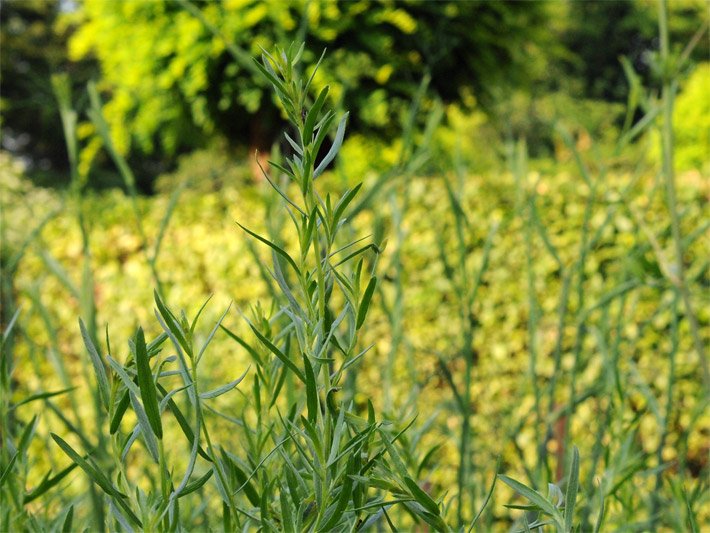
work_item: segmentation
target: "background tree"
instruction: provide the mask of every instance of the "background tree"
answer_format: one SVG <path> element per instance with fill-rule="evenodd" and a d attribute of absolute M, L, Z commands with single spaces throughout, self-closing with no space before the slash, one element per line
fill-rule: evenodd
<path fill-rule="evenodd" d="M 598 100 L 623 102 L 628 92 L 628 83 L 619 63 L 619 57 L 624 56 L 628 58 L 637 72 L 644 76 L 646 82 L 650 82 L 649 53 L 657 47 L 657 12 L 655 3 L 642 0 L 619 0 L 615 1 L 587 0 L 570 2 L 566 27 L 560 35 L 563 46 L 571 52 L 563 62 L 564 77 L 579 80 L 583 88 L 581 96 Z M 703 20 L 708 21 L 708 5 L 702 0 L 679 0 L 670 3 L 671 10 L 670 17 L 672 39 L 678 48 L 686 45 L 698 30 Z M 695 60 L 701 61 L 707 57 L 707 47 L 698 46 L 694 51 Z"/>
<path fill-rule="evenodd" d="M 208 2 L 193 0 L 122 1 L 80 0 L 75 3 L 29 0 L 2 3 L 1 51 L 3 147 L 27 158 L 35 172 L 45 168 L 55 176 L 66 174 L 60 124 L 48 77 L 53 71 L 68 70 L 82 111 L 86 80 L 97 76 L 105 103 L 104 111 L 118 149 L 129 158 L 143 192 L 152 190 L 155 176 L 174 167 L 178 156 L 204 147 L 225 146 L 231 158 L 235 149 L 268 151 L 276 135 L 279 111 L 249 57 L 299 38 L 306 41 L 305 63 L 312 70 L 324 48 L 330 49 L 312 85 L 317 90 L 329 83 L 335 106 L 360 109 L 350 120 L 349 132 L 388 142 L 396 136 L 409 103 L 424 76 L 431 75 L 430 95 L 458 106 L 457 117 L 484 110 L 497 134 L 526 137 L 533 156 L 548 156 L 554 148 L 549 124 L 567 115 L 593 133 L 608 131 L 618 112 L 597 102 L 619 102 L 626 93 L 626 81 L 617 58 L 626 54 L 648 78 L 647 55 L 654 47 L 655 4 L 639 0 L 611 2 L 479 2 L 395 0 L 381 1 L 285 0 L 281 1 L 235 0 Z M 119 184 L 89 121 L 78 128 L 83 146 L 81 172 L 92 173 L 92 185 Z M 687 42 L 709 12 L 702 0 L 673 1 L 670 20 L 673 42 Z M 700 45 L 695 54 L 701 56 L 708 50 Z"/>
<path fill-rule="evenodd" d="M 274 139 L 277 109 L 248 57 L 305 36 L 307 64 L 314 65 L 325 47 L 331 50 L 314 80 L 315 90 L 329 83 L 335 103 L 364 110 L 352 119 L 351 128 L 388 137 L 397 131 L 400 117 L 425 74 L 430 73 L 435 94 L 448 101 L 459 100 L 464 89 L 472 93 L 485 104 L 489 103 L 497 85 L 525 80 L 530 57 L 545 38 L 546 4 L 510 2 L 397 2 L 301 0 L 274 2 L 227 0 L 220 2 L 112 2 L 85 0 L 72 16 L 78 28 L 70 43 L 70 56 L 76 60 L 94 57 L 100 63 L 102 75 L 101 89 L 107 94 L 105 112 L 119 146 L 125 153 L 134 147 L 145 153 L 161 152 L 168 157 L 203 145 L 216 136 L 226 137 L 234 147 L 249 143 L 252 148 L 267 148 Z"/>
<path fill-rule="evenodd" d="M 0 49 L 0 108 L 2 112 L 2 148 L 23 157 L 35 174 L 53 168 L 64 169 L 67 164 L 59 115 L 51 87 L 50 76 L 60 70 L 69 70 L 75 85 L 84 85 L 93 72 L 92 65 L 85 61 L 69 64 L 66 57 L 67 33 L 54 26 L 61 11 L 59 2 L 39 0 L 10 1 L 0 3 L 0 38 L 2 42 Z"/>
<path fill-rule="evenodd" d="M 550 37 L 550 47 L 535 56 L 534 66 L 528 69 L 530 76 L 529 83 L 507 86 L 512 90 L 498 97 L 495 112 L 495 120 L 500 131 L 509 138 L 526 138 L 530 153 L 536 158 L 552 157 L 559 146 L 553 134 L 554 125 L 561 122 L 584 137 L 610 141 L 624 120 L 624 107 L 629 90 L 628 82 L 620 61 L 621 57 L 627 57 L 643 83 L 649 86 L 659 86 L 651 69 L 652 55 L 657 48 L 657 3 L 645 0 L 569 0 L 550 4 L 551 15 L 545 28 Z M 679 54 L 710 19 L 710 13 L 704 0 L 677 0 L 669 3 L 669 29 L 674 48 L 673 53 Z M 690 65 L 707 59 L 708 46 L 695 46 Z"/>

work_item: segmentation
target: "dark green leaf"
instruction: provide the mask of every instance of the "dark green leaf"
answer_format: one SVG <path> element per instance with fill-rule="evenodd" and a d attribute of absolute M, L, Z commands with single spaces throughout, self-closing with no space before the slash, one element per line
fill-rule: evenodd
<path fill-rule="evenodd" d="M 17 446 L 20 455 L 24 456 L 34 435 L 37 426 L 38 420 L 38 415 L 34 415 L 30 422 L 26 425 L 20 437 L 19 442 Z"/>
<path fill-rule="evenodd" d="M 579 483 L 579 453 L 578 449 L 575 445 L 573 448 L 573 456 L 566 488 L 564 516 L 565 522 L 565 531 L 571 531 Z"/>
<path fill-rule="evenodd" d="M 151 428 L 158 439 L 162 439 L 163 434 L 159 407 L 155 385 L 149 361 L 143 330 L 139 327 L 135 337 L 136 351 L 136 363 L 138 383 L 140 389 L 143 406 Z"/>
<path fill-rule="evenodd" d="M 259 366 L 263 366 L 262 360 L 257 351 L 242 339 L 230 330 L 223 325 L 220 325 L 221 329 L 224 331 L 233 339 L 246 349 L 247 351 Z"/>
<path fill-rule="evenodd" d="M 326 85 L 320 92 L 313 105 L 308 112 L 305 120 L 302 139 L 304 146 L 310 144 L 312 137 L 315 124 L 316 124 L 317 118 L 322 108 L 329 91 L 329 86 Z"/>
<path fill-rule="evenodd" d="M 182 412 L 172 398 L 170 398 L 167 403 L 168 407 L 172 413 L 191 446 L 192 446 L 194 439 L 194 432 Z M 201 446 L 198 449 L 198 454 L 208 461 L 213 462 L 209 455 L 205 452 Z M 155 383 L 162 396 L 164 397 L 168 395 L 167 390 L 159 383 Z"/>
<path fill-rule="evenodd" d="M 440 513 L 439 507 L 435 501 L 423 490 L 419 486 L 416 482 L 409 477 L 405 477 L 404 480 L 407 487 L 416 501 L 431 513 L 438 516 Z"/>
<path fill-rule="evenodd" d="M 306 379 L 302 371 L 278 348 L 262 334 L 250 322 L 249 325 L 257 337 L 274 355 L 281 360 L 283 364 L 289 368 L 305 384 Z"/>
<path fill-rule="evenodd" d="M 331 111 L 328 111 L 324 116 L 316 127 L 317 131 L 316 137 L 313 144 L 312 144 L 310 152 L 314 158 L 319 152 L 322 144 L 335 118 L 335 114 Z"/>
<path fill-rule="evenodd" d="M 62 533 L 70 533 L 74 530 L 72 528 L 73 520 L 74 508 L 72 504 L 68 510 L 64 519 L 61 529 Z"/>
<path fill-rule="evenodd" d="M 167 328 L 172 334 L 186 353 L 190 354 L 190 346 L 189 346 L 179 322 L 172 312 L 168 309 L 157 291 L 154 291 L 154 299 L 159 312 L 164 321 Z"/>
<path fill-rule="evenodd" d="M 116 489 L 108 478 L 97 468 L 92 465 L 73 450 L 73 448 L 56 434 L 50 433 L 53 439 L 71 460 L 81 468 L 89 477 L 95 483 L 118 503 L 126 513 L 131 520 L 140 527 L 143 526 L 138 518 L 128 506 L 125 501 L 126 496 Z"/>
<path fill-rule="evenodd" d="M 222 456 L 225 463 L 244 491 L 250 503 L 254 506 L 259 506 L 260 502 L 260 498 L 258 493 L 250 481 L 243 469 L 232 459 L 228 453 L 224 452 L 223 451 Z"/>
<path fill-rule="evenodd" d="M 358 330 L 362 327 L 377 283 L 377 277 L 372 277 L 369 282 L 364 293 L 363 297 L 358 309 L 356 324 L 356 330 Z"/>
<path fill-rule="evenodd" d="M 326 513 L 327 518 L 325 523 L 319 528 L 319 531 L 331 531 L 338 523 L 342 518 L 351 496 L 353 485 L 353 479 L 348 475 L 354 473 L 353 461 L 350 461 L 344 478 L 336 504 L 330 509 Z"/>
<path fill-rule="evenodd" d="M 141 404 L 136 395 L 130 393 L 129 396 L 140 427 L 140 431 L 143 435 L 146 446 L 151 456 L 157 464 L 159 461 L 159 453 L 157 440 L 144 408 Z"/>
<path fill-rule="evenodd" d="M 269 404 L 269 408 L 273 407 L 277 400 L 280 392 L 286 380 L 287 375 L 290 369 L 284 366 L 280 374 L 272 393 L 272 396 Z"/>
<path fill-rule="evenodd" d="M 365 246 L 364 246 L 349 254 L 335 264 L 335 267 L 339 266 L 345 263 L 351 259 L 371 249 L 376 253 L 380 253 L 380 250 L 375 244 L 371 243 Z"/>
<path fill-rule="evenodd" d="M 253 58 L 254 63 L 265 78 L 273 85 L 275 90 L 285 96 L 287 92 L 286 88 L 281 80 L 278 79 L 272 69 L 267 69 L 267 67 L 255 58 Z M 263 61 L 267 63 L 267 59 L 264 56 Z"/>
<path fill-rule="evenodd" d="M 196 480 L 188 484 L 183 490 L 178 497 L 182 497 L 201 488 L 211 477 L 214 472 L 212 468 L 202 476 Z"/>
<path fill-rule="evenodd" d="M 130 403 L 129 392 L 130 391 L 126 390 L 119 401 L 117 405 L 110 423 L 110 434 L 112 435 L 117 432 L 124 415 Z"/>

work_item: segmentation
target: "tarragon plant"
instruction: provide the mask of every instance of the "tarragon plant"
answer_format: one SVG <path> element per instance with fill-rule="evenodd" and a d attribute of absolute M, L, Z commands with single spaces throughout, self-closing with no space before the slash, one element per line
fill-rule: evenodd
<path fill-rule="evenodd" d="M 240 336 L 230 334 L 251 353 L 256 368 L 252 402 L 247 410 L 257 409 L 258 424 L 254 436 L 267 435 L 280 459 L 278 467 L 255 471 L 259 483 L 251 482 L 252 494 L 245 497 L 253 506 L 259 505 L 260 514 L 246 520 L 263 528 L 289 531 L 312 530 L 320 531 L 361 529 L 380 520 L 391 523 L 393 505 L 406 510 L 415 521 L 425 521 L 437 529 L 446 529 L 438 503 L 413 480 L 397 450 L 398 433 L 377 420 L 372 403 L 368 403 L 367 414 L 357 412 L 353 405 L 340 400 L 340 388 L 347 373 L 366 353 L 358 347 L 358 334 L 362 330 L 377 282 L 374 272 L 379 246 L 366 241 L 340 242 L 340 230 L 347 221 L 347 209 L 360 189 L 359 185 L 337 197 L 319 194 L 315 181 L 335 158 L 343 140 L 347 114 L 337 120 L 334 112 L 326 108 L 328 87 L 321 89 L 312 105 L 308 105 L 308 94 L 315 71 L 304 82 L 297 70 L 303 48 L 290 48 L 274 56 L 264 53 L 257 67 L 271 83 L 296 134 L 284 134 L 293 154 L 282 163 L 270 162 L 270 166 L 289 180 L 284 187 L 265 171 L 264 176 L 281 197 L 297 237 L 298 246 L 290 253 L 282 246 L 243 227 L 246 232 L 270 248 L 273 259 L 271 273 L 284 297 L 282 306 L 269 318 L 259 314 L 249 324 L 259 343 L 251 347 Z M 295 382 L 296 398 L 290 405 L 276 400 L 284 380 Z M 248 464 L 260 464 L 259 446 L 254 446 L 247 454 Z M 326 156 L 318 157 L 331 130 L 336 132 Z M 259 438 L 245 438 L 258 444 Z"/>

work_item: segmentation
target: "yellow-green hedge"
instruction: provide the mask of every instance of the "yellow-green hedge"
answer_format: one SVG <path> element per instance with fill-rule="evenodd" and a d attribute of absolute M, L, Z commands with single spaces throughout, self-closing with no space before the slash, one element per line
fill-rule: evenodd
<path fill-rule="evenodd" d="M 455 254 L 453 219 L 442 177 L 400 179 L 393 187 L 395 197 L 383 193 L 376 209 L 363 211 L 354 221 L 359 235 L 369 234 L 380 219 L 391 239 L 379 263 L 382 290 L 376 299 L 362 346 L 375 343 L 358 372 L 356 401 L 370 398 L 382 406 L 382 371 L 392 343 L 391 327 L 381 309 L 382 297 L 392 304 L 397 276 L 390 263 L 398 245 L 390 215 L 392 202 L 406 206 L 401 229 L 403 233 L 404 341 L 395 357 L 394 416 L 404 409 L 419 411 L 421 420 L 437 417 L 426 441 L 445 443 L 431 480 L 445 489 L 454 487 L 459 419 L 452 410 L 452 395 L 438 368 L 436 353 L 449 360 L 457 354 L 461 336 L 456 289 L 444 275 L 437 242 L 443 240 L 446 253 Z M 515 213 L 516 189 L 510 174 L 466 177 L 464 209 L 470 222 L 468 261 L 473 271 L 481 261 L 483 242 L 492 223 L 502 221 L 473 314 L 478 322 L 474 343 L 479 358 L 473 374 L 473 432 L 475 461 L 491 475 L 496 455 L 502 454 L 509 471 L 522 477 L 520 461 L 511 443 L 514 437 L 531 465 L 535 456 L 532 391 L 528 371 L 528 300 L 524 219 Z M 244 233 L 234 224 L 235 219 L 254 230 L 264 231 L 266 187 L 259 184 L 238 189 L 228 185 L 219 191 L 205 194 L 186 191 L 180 199 L 166 234 L 158 264 L 169 304 L 193 315 L 209 295 L 214 295 L 203 316 L 203 336 L 232 300 L 237 308 L 247 309 L 259 299 L 268 307 L 269 297 Z M 56 331 L 57 345 L 81 392 L 87 389 L 79 362 L 87 362 L 77 326 L 79 303 L 48 269 L 43 254 L 52 256 L 79 286 L 82 266 L 81 238 L 73 213 L 77 206 L 71 203 L 45 227 L 22 261 L 15 282 L 24 333 L 17 344 L 19 397 L 31 391 L 61 389 L 51 358 L 51 339 L 32 294 L 37 293 Z M 83 207 L 89 222 L 99 329 L 108 323 L 112 341 L 121 355 L 127 339 L 138 323 L 157 333 L 152 313 L 153 282 L 135 227 L 130 202 L 118 191 L 84 197 Z M 652 453 L 659 439 L 657 424 L 647 405 L 646 386 L 660 402 L 667 387 L 670 312 L 659 305 L 670 297 L 668 291 L 646 285 L 629 294 L 620 364 L 622 373 L 633 374 L 637 389 L 628 392 L 643 415 L 640 423 L 643 449 Z M 650 281 L 657 275 L 653 250 L 649 246 L 640 258 L 629 252 L 649 242 L 628 209 L 620 205 L 587 262 L 584 293 L 587 307 L 618 285 L 623 268 Z M 523 186 L 528 193 L 536 186 L 538 212 L 566 269 L 577 259 L 587 189 L 579 176 L 563 173 L 541 176 L 531 174 Z M 538 337 L 538 383 L 544 387 L 552 375 L 557 322 L 556 311 L 562 281 L 557 264 L 536 236 L 533 247 L 535 294 L 541 309 Z M 682 321 L 674 404 L 676 410 L 663 458 L 676 459 L 678 439 L 690 422 L 691 413 L 701 399 L 700 371 L 687 328 L 687 321 Z M 3 184 L 15 184 L 20 201 L 6 208 L 6 221 L 16 244 L 49 206 L 58 204 L 57 194 L 32 188 L 17 179 L 18 169 L 2 160 Z M 631 192 L 629 204 L 656 237 L 666 255 L 673 258 L 667 213 L 653 174 L 641 179 Z M 710 313 L 706 289 L 708 280 L 707 237 L 706 231 L 691 243 L 685 255 L 692 298 L 707 342 Z M 683 234 L 690 234 L 703 224 L 709 182 L 697 173 L 678 176 Z M 216 337 L 205 367 L 217 383 L 240 374 L 247 365 L 247 354 L 224 336 Z M 571 424 L 572 437 L 584 457 L 589 453 L 601 399 L 583 403 Z M 594 233 L 632 177 L 620 172 L 605 177 L 590 223 Z M 591 387 L 603 372 L 601 350 L 591 331 L 584 347 L 584 363 L 576 384 L 578 392 Z M 705 465 L 710 418 L 706 411 L 688 437 L 688 460 Z M 162 195 L 139 201 L 149 239 L 154 239 L 169 199 Z M 566 402 L 567 380 L 571 369 L 574 323 L 567 321 L 563 351 L 563 375 L 557 401 Z M 246 331 L 237 313 L 230 314 L 225 322 L 232 329 Z M 460 382 L 461 359 L 451 363 L 455 381 Z M 574 293 L 570 303 L 572 314 L 578 305 Z M 591 318 L 592 327 L 600 319 L 597 311 Z M 511 495 L 501 488 L 503 502 Z M 256 247 L 264 260 L 267 251 Z M 611 317 L 619 311 L 614 302 Z M 414 404 L 407 403 L 415 390 Z"/>

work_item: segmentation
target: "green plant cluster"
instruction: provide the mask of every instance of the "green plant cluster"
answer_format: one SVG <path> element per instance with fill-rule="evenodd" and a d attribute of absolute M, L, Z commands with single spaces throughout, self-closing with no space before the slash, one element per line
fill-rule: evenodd
<path fill-rule="evenodd" d="M 358 367 L 352 388 L 356 405 L 364 406 L 371 397 L 377 410 L 385 407 L 385 395 L 391 395 L 392 416 L 416 409 L 422 422 L 430 419 L 422 447 L 441 446 L 423 471 L 432 485 L 444 489 L 455 484 L 460 424 L 439 356 L 458 387 L 464 362 L 454 358 L 461 332 L 454 303 L 460 291 L 447 278 L 437 243 L 456 229 L 440 179 L 410 178 L 396 189 L 407 201 L 386 201 L 375 217 L 368 209 L 355 220 L 360 235 L 382 228 L 393 236 L 379 259 L 381 276 L 361 345 L 375 345 Z M 508 476 L 526 478 L 520 457 L 533 469 L 537 462 L 533 393 L 529 383 L 527 290 L 524 228 L 527 223 L 518 217 L 494 234 L 484 279 L 474 308 L 476 357 L 471 394 L 476 407 L 470 418 L 476 435 L 472 449 L 479 491 L 490 483 L 497 455 L 502 454 Z M 654 186 L 652 175 L 611 174 L 608 181 L 614 185 L 592 219 L 595 229 L 603 222 L 606 209 L 613 208 L 629 182 L 635 186 L 626 193 L 635 209 L 644 213 L 641 226 L 632 213 L 619 208 L 586 262 L 587 298 L 590 304 L 613 295 L 618 273 L 626 271 L 649 283 L 624 305 L 622 374 L 630 381 L 624 395 L 639 415 L 619 422 L 611 435 L 621 443 L 611 452 L 628 461 L 637 453 L 648 461 L 659 443 L 657 403 L 668 391 L 668 374 L 658 370 L 658 355 L 672 348 L 673 315 L 667 293 L 657 286 L 661 269 L 642 227 L 664 236 L 669 227 L 656 215 L 664 209 L 657 193 L 649 204 L 646 196 Z M 231 220 L 263 220 L 274 194 L 229 186 L 205 196 L 186 192 L 175 212 L 158 261 L 168 299 L 177 307 L 195 310 L 210 293 L 216 294 L 203 312 L 203 322 L 215 322 L 230 300 L 245 310 L 254 300 L 268 298 L 273 279 L 261 276 L 259 264 L 269 261 L 268 247 L 251 247 L 246 239 L 236 238 Z M 58 264 L 75 285 L 81 281 L 73 266 L 81 261 L 80 235 L 72 218 L 63 215 L 48 223 L 37 246 L 23 260 L 18 279 L 24 332 L 17 350 L 20 361 L 18 399 L 41 390 L 62 390 L 82 379 L 83 348 L 75 325 L 80 303 L 48 266 Z M 135 231 L 125 225 L 132 208 L 119 192 L 91 200 L 101 217 L 93 222 L 91 234 L 99 324 L 110 323 L 112 339 L 130 338 L 137 323 L 145 324 L 150 339 L 161 334 L 150 316 L 153 283 Z M 681 460 L 694 471 L 705 465 L 705 436 L 710 422 L 704 414 L 697 364 L 685 329 L 680 341 L 677 371 L 682 378 L 671 392 L 676 409 L 662 453 L 665 461 Z M 575 263 L 586 198 L 574 174 L 544 175 L 530 173 L 526 190 L 536 195 L 536 211 L 564 265 Z M 544 251 L 544 242 L 538 239 L 533 252 L 536 305 L 540 307 L 537 379 L 542 386 L 554 376 L 557 297 L 564 285 L 556 259 Z M 470 221 L 502 221 L 515 212 L 515 183 L 510 173 L 493 182 L 485 176 L 467 176 L 461 206 Z M 589 431 L 605 401 L 592 396 L 609 363 L 601 350 L 608 345 L 595 335 L 586 342 L 590 356 L 579 383 L 583 398 L 570 428 L 584 460 L 591 454 Z M 688 235 L 689 276 L 694 287 L 702 287 L 707 277 L 703 223 L 703 181 L 686 174 L 678 197 L 685 209 L 682 232 Z M 210 389 L 231 378 L 226 368 L 245 369 L 251 360 L 223 334 L 216 334 L 200 367 Z M 607 523 L 618 524 L 637 516 L 644 503 L 640 491 L 631 491 L 624 512 L 615 502 L 607 505 Z M 471 224 L 465 248 L 476 271 L 491 224 Z M 146 227 L 157 229 L 170 198 L 163 196 L 140 203 Z M 240 319 L 228 315 L 222 323 L 243 340 L 253 334 Z M 57 361 L 66 353 L 76 354 L 75 362 L 67 362 L 70 382 L 58 380 Z M 568 326 L 561 364 L 569 373 L 574 329 Z M 219 401 L 219 412 L 232 413 L 243 401 L 233 395 Z M 606 471 L 610 489 L 623 478 L 630 464 Z M 600 309 L 595 314 L 600 334 L 608 330 L 612 316 Z M 77 418 L 93 417 L 91 404 L 79 404 Z M 553 410 L 570 399 L 561 387 L 555 395 Z M 401 318 L 400 341 L 390 327 L 397 315 Z M 697 306 L 703 325 L 710 320 L 701 299 Z M 38 473 L 51 466 L 44 459 L 32 471 Z M 49 336 L 44 320 L 51 320 L 56 337 Z M 55 405 L 70 410 L 71 404 L 60 398 Z M 264 234 L 269 228 L 254 224 L 249 228 Z M 30 404 L 17 410 L 25 416 L 33 410 Z M 332 186 L 335 176 L 323 176 L 325 186 Z M 230 365 L 208 353 L 224 354 Z M 494 496 L 494 503 L 507 500 L 502 493 Z M 194 331 L 202 343 L 208 332 Z M 286 234 L 289 249 L 297 243 Z M 553 461 L 557 453 L 550 443 Z"/>
<path fill-rule="evenodd" d="M 198 148 L 203 140 L 221 135 L 234 144 L 253 143 L 267 149 L 275 139 L 279 121 L 268 86 L 250 61 L 250 56 L 277 45 L 284 46 L 295 37 L 306 41 L 305 62 L 312 66 L 325 46 L 334 48 L 321 65 L 312 84 L 319 89 L 329 83 L 336 108 L 353 106 L 361 110 L 354 119 L 356 129 L 364 133 L 377 132 L 391 140 L 423 73 L 431 73 L 434 92 L 448 100 L 460 100 L 459 89 L 473 90 L 479 99 L 488 100 L 498 85 L 527 77 L 528 58 L 546 37 L 540 26 L 548 10 L 544 4 L 524 7 L 515 2 L 484 3 L 472 2 L 344 2 L 291 0 L 287 2 L 264 2 L 236 0 L 215 3 L 126 1 L 119 4 L 88 0 L 75 13 L 67 14 L 65 23 L 76 27 L 68 48 L 71 60 L 96 59 L 102 71 L 101 89 L 110 95 L 104 111 L 119 149 L 125 156 L 132 147 L 141 153 L 162 152 L 168 157 L 181 150 Z M 97 137 L 84 152 L 85 164 L 94 157 L 101 144 Z M 127 40 L 140 44 L 129 49 L 121 45 Z M 93 135 L 88 125 L 82 128 L 81 135 Z"/>
<path fill-rule="evenodd" d="M 342 145 L 348 118 L 328 109 L 329 87 L 315 85 L 314 69 L 302 71 L 303 47 L 265 55 L 253 66 L 272 86 L 290 126 L 261 183 L 247 186 L 209 176 L 202 187 L 181 186 L 151 199 L 137 196 L 135 177 L 114 140 L 95 86 L 89 86 L 90 119 L 116 165 L 127 192 L 90 193 L 79 169 L 78 115 L 72 108 L 68 79 L 54 78 L 72 169 L 71 187 L 64 195 L 33 188 L 18 178 L 19 168 L 3 161 L 2 340 L 0 347 L 0 529 L 69 530 L 80 528 L 135 530 L 347 530 L 428 527 L 438 530 L 546 530 L 665 529 L 699 531 L 708 520 L 708 337 L 707 182 L 697 170 L 675 176 L 673 123 L 675 93 L 689 55 L 670 52 L 666 5 L 660 2 L 660 52 L 652 59 L 661 90 L 648 90 L 626 62 L 631 87 L 625 122 L 614 139 L 579 138 L 560 123 L 555 133 L 564 164 L 531 171 L 524 140 L 506 145 L 509 170 L 474 174 L 461 152 L 442 161 L 435 128 L 445 108 L 433 105 L 423 132 L 414 118 L 426 107 L 424 80 L 408 109 L 404 133 L 359 184 L 362 161 L 345 159 L 328 171 Z M 651 158 L 628 151 L 634 140 L 641 148 L 660 143 L 660 170 Z M 36 198 L 56 203 L 57 210 L 38 214 Z"/>

